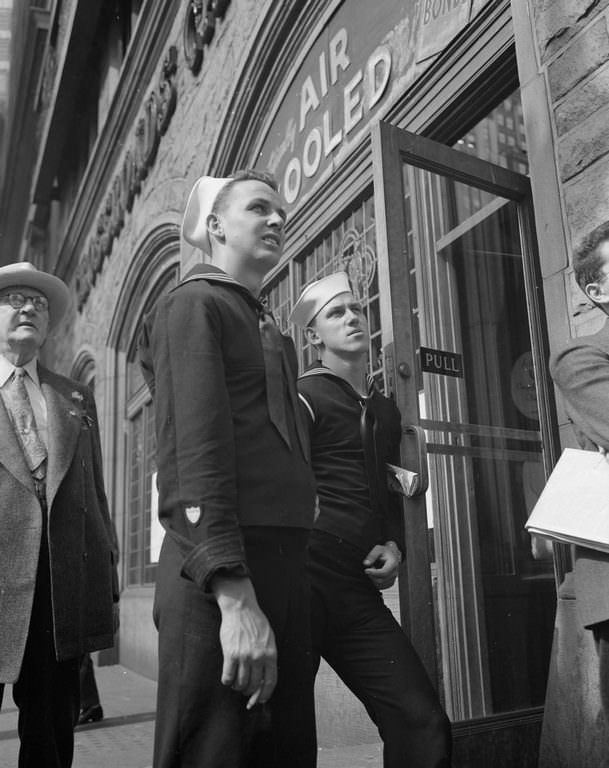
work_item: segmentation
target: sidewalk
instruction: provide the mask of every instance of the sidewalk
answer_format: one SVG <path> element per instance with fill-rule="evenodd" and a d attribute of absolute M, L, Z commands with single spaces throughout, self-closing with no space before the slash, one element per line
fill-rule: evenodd
<path fill-rule="evenodd" d="M 151 768 L 156 688 L 156 683 L 119 666 L 95 667 L 95 673 L 105 717 L 101 722 L 77 727 L 75 734 L 75 750 L 73 768 Z M 17 724 L 17 713 L 10 690 L 6 690 L 4 696 L 4 707 L 0 715 L 0 768 L 16 768 L 18 751 Z"/>
<path fill-rule="evenodd" d="M 94 668 L 105 717 L 101 722 L 78 727 L 75 733 L 75 751 L 73 768 L 151 768 L 156 688 L 156 683 L 118 665 Z M 319 752 L 318 768 L 378 768 L 383 763 L 380 743 L 344 747 L 320 747 Z M 12 700 L 12 693 L 9 686 L 4 695 L 4 707 L 0 713 L 0 768 L 16 768 L 18 751 L 17 724 L 17 712 Z"/>

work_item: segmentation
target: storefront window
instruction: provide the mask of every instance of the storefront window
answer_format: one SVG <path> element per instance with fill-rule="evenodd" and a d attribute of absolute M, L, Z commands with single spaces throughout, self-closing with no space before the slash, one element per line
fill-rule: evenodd
<path fill-rule="evenodd" d="M 272 282 L 264 291 L 264 296 L 269 307 L 271 308 L 276 321 L 283 333 L 289 333 L 290 329 L 288 319 L 292 304 L 289 288 L 290 283 L 289 278 L 289 271 L 287 266 Z"/>
<path fill-rule="evenodd" d="M 126 534 L 126 578 L 128 587 L 153 583 L 155 578 L 156 564 L 151 557 L 151 514 L 153 495 L 157 492 L 154 483 L 156 474 L 155 453 L 154 410 L 136 361 L 129 363 L 128 370 L 130 401 L 128 408 L 128 519 Z"/>
<path fill-rule="evenodd" d="M 428 524 L 434 543 L 431 575 L 442 664 L 451 715 L 462 718 L 543 704 L 554 608 L 554 590 L 551 551 L 545 559 L 536 559 L 524 523 L 544 483 L 543 452 L 525 294 L 523 261 L 516 203 L 451 179 L 404 165 L 405 205 L 411 208 L 412 228 L 407 234 L 414 258 L 410 285 L 415 298 L 412 321 L 427 357 L 436 349 L 459 353 L 463 373 L 455 376 L 439 375 L 421 362 L 418 373 L 420 426 L 426 430 L 430 487 L 426 500 Z M 463 696 L 465 680 L 471 684 L 470 696 Z"/>
<path fill-rule="evenodd" d="M 521 174 L 528 175 L 529 170 L 523 114 L 519 90 L 515 92 L 506 98 L 464 136 L 457 141 L 453 148 L 465 153 L 496 164 Z"/>

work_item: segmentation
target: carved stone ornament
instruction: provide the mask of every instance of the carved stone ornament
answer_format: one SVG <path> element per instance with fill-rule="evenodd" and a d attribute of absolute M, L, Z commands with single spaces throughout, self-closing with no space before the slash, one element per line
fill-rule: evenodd
<path fill-rule="evenodd" d="M 119 235 L 124 225 L 126 212 L 131 212 L 135 197 L 140 193 L 141 186 L 156 158 L 161 137 L 166 133 L 177 104 L 177 92 L 175 81 L 177 70 L 177 49 L 171 45 L 163 62 L 158 89 L 150 93 L 144 104 L 143 111 L 136 124 L 132 146 L 126 151 L 121 169 L 113 180 L 97 218 L 93 234 L 76 269 L 75 282 L 78 308 L 81 312 L 106 258 L 110 255 L 114 241 Z"/>
<path fill-rule="evenodd" d="M 157 117 L 158 132 L 160 136 L 164 135 L 169 125 L 171 118 L 174 114 L 177 102 L 177 90 L 174 84 L 174 77 L 177 72 L 177 49 L 173 46 L 171 46 L 163 63 L 159 87 L 159 99 Z"/>
<path fill-rule="evenodd" d="M 202 14 L 202 10 L 203 0 L 189 0 L 184 23 L 183 32 L 183 47 L 185 60 L 190 70 L 196 75 L 200 70 L 203 59 L 203 44 L 198 31 L 198 21 Z"/>
<path fill-rule="evenodd" d="M 223 18 L 231 0 L 189 0 L 185 16 L 183 31 L 183 38 L 184 56 L 188 66 L 195 75 L 200 71 L 204 56 L 204 50 L 211 42 L 215 33 L 217 20 Z"/>

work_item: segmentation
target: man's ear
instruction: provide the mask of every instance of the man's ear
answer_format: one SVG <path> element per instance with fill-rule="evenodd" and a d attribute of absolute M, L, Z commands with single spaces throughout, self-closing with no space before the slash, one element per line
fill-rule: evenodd
<path fill-rule="evenodd" d="M 217 238 L 224 238 L 224 232 L 222 224 L 217 214 L 212 213 L 207 216 L 207 227 L 209 233 Z"/>
<path fill-rule="evenodd" d="M 318 348 L 322 343 L 321 339 L 317 331 L 313 327 L 309 326 L 304 329 L 304 333 L 306 338 L 309 343 Z"/>
<path fill-rule="evenodd" d="M 609 296 L 604 290 L 601 283 L 597 282 L 591 282 L 584 287 L 584 292 L 590 301 L 595 304 L 605 304 L 609 303 Z"/>

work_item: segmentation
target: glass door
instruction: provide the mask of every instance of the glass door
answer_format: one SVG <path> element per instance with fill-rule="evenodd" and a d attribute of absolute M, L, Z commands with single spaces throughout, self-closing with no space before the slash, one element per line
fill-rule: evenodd
<path fill-rule="evenodd" d="M 405 503 L 406 560 L 400 586 L 401 618 L 441 692 L 451 719 L 465 720 L 543 705 L 553 630 L 555 599 L 552 553 L 542 542 L 532 541 L 523 526 L 554 461 L 550 390 L 546 372 L 545 331 L 537 280 L 529 183 L 526 177 L 381 122 L 373 132 L 379 282 L 381 293 L 392 298 L 384 303 L 382 320 L 387 378 L 401 411 L 404 426 L 403 463 L 427 476 L 427 491 Z"/>

